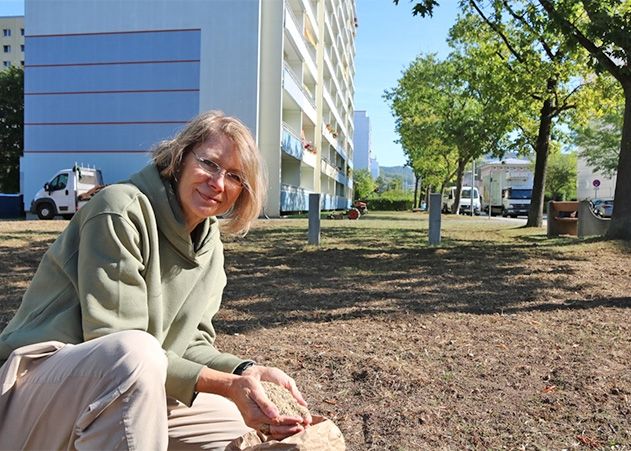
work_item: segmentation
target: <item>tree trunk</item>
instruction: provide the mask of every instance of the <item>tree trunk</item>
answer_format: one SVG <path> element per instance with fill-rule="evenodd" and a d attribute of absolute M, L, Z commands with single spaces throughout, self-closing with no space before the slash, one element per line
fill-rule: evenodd
<path fill-rule="evenodd" d="M 541 227 L 542 223 L 543 209 L 547 163 L 549 152 L 549 145 L 552 127 L 553 107 L 551 98 L 547 98 L 544 102 L 540 112 L 540 123 L 535 150 L 536 156 L 534 178 L 532 195 L 526 227 Z M 550 79 L 548 83 L 550 86 Z"/>
<path fill-rule="evenodd" d="M 415 173 L 415 182 L 414 195 L 413 208 L 420 208 L 419 183 L 420 177 Z"/>
<path fill-rule="evenodd" d="M 456 183 L 456 188 L 454 202 L 452 206 L 452 213 L 457 214 L 459 213 L 460 203 L 460 198 L 462 187 L 462 182 L 465 168 L 467 163 L 467 159 L 459 159 L 458 163 Z"/>
<path fill-rule="evenodd" d="M 623 85 L 625 97 L 625 106 L 620 153 L 618 164 L 613 213 L 609 228 L 606 234 L 606 238 L 611 239 L 620 239 L 631 240 L 631 77 Z"/>

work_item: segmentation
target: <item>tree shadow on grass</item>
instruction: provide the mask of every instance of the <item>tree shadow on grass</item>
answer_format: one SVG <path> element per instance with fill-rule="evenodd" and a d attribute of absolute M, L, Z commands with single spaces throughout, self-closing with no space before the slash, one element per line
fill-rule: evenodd
<path fill-rule="evenodd" d="M 558 248 L 586 242 L 565 238 L 547 241 L 520 236 L 510 243 L 482 240 L 445 238 L 441 246 L 429 248 L 423 224 L 415 229 L 368 227 L 329 226 L 322 230 L 324 244 L 320 247 L 306 245 L 307 228 L 279 226 L 253 230 L 246 239 L 236 243 L 226 242 L 226 262 L 228 279 L 223 306 L 230 314 L 220 313 L 217 319 L 218 330 L 241 332 L 271 325 L 342 320 L 363 317 L 386 317 L 408 313 L 425 314 L 444 312 L 487 314 L 567 308 L 583 309 L 607 305 L 608 299 L 584 301 L 576 300 L 577 285 L 573 276 L 578 273 L 576 256 L 560 253 Z M 0 245 L 0 276 L 4 281 L 0 301 L 0 330 L 4 327 L 19 304 L 21 297 L 43 254 L 57 236 L 56 231 L 22 248 Z M 4 240 L 32 235 L 33 230 L 7 233 Z M 629 307 L 627 298 L 621 297 L 615 307 Z M 555 292 L 555 301 L 548 301 L 546 293 Z M 590 283 L 583 282 L 582 289 L 590 290 Z M 630 245 L 621 242 L 620 246 L 627 251 Z"/>
<path fill-rule="evenodd" d="M 575 296 L 578 285 L 573 276 L 581 270 L 575 265 L 584 258 L 559 253 L 559 246 L 563 244 L 533 246 L 531 242 L 521 240 L 511 243 L 499 243 L 491 241 L 446 240 L 443 247 L 430 247 L 422 243 L 426 239 L 424 233 L 418 230 L 356 229 L 341 228 L 325 231 L 339 241 L 319 247 L 305 247 L 302 232 L 289 233 L 285 230 L 256 230 L 248 238 L 254 245 L 252 250 L 245 252 L 228 248 L 226 255 L 228 279 L 223 306 L 231 313 L 218 316 L 218 329 L 235 334 L 266 325 L 285 325 L 298 322 L 323 322 L 364 317 L 383 317 L 412 313 L 424 315 L 442 312 L 490 314 L 559 308 L 589 308 L 601 306 L 598 302 L 565 302 Z M 629 307 L 624 297 L 615 306 Z M 582 282 L 581 288 L 589 290 L 589 283 Z M 551 296 L 554 292 L 554 302 L 543 301 Z"/>
<path fill-rule="evenodd" d="M 11 246 L 0 245 L 0 280 L 2 280 L 2 289 L 0 293 L 0 331 L 4 328 L 19 306 L 25 288 L 32 277 L 44 253 L 56 238 L 57 233 L 50 233 L 51 238 L 31 242 L 28 246 L 17 249 Z M 21 231 L 3 235 L 2 240 L 32 236 L 33 231 Z"/>

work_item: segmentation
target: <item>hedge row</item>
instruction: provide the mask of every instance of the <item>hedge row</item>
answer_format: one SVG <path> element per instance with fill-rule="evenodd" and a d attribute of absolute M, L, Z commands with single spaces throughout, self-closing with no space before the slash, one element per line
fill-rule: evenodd
<path fill-rule="evenodd" d="M 413 207 L 413 201 L 408 199 L 397 199 L 377 198 L 375 199 L 369 199 L 367 202 L 369 210 L 394 211 L 402 211 L 411 210 Z"/>

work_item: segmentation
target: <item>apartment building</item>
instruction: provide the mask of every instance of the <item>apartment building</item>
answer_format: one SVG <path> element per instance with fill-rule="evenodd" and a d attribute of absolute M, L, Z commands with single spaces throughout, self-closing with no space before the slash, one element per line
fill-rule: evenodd
<path fill-rule="evenodd" d="M 0 66 L 0 70 L 8 67 L 15 66 L 20 67 L 24 66 L 24 16 L 0 16 L 0 52 L 2 65 Z"/>
<path fill-rule="evenodd" d="M 359 110 L 354 112 L 354 166 L 356 170 L 367 169 L 370 173 L 372 178 L 376 180 L 379 176 L 379 164 L 376 157 L 372 151 L 371 129 L 370 118 L 365 111 Z"/>
<path fill-rule="evenodd" d="M 63 2 L 25 1 L 28 53 L 25 69 L 25 149 L 22 165 L 25 204 L 54 171 L 77 162 L 101 168 L 108 184 L 125 178 L 148 162 L 151 144 L 169 137 L 199 112 L 216 108 L 242 119 L 254 133 L 267 167 L 269 184 L 265 215 L 274 216 L 308 209 L 308 194 L 322 192 L 322 209 L 347 208 L 352 198 L 353 110 L 356 17 L 354 0 L 241 0 L 200 2 L 193 0 L 67 0 Z"/>

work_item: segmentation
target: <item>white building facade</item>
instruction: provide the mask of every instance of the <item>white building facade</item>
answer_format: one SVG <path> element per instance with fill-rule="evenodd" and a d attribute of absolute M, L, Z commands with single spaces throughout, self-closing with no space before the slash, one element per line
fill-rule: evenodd
<path fill-rule="evenodd" d="M 187 0 L 66 0 L 57 3 L 26 0 L 25 129 L 25 149 L 21 167 L 25 204 L 55 171 L 77 162 L 101 168 L 107 184 L 124 179 L 147 163 L 152 145 L 171 136 L 199 112 L 214 109 L 239 117 L 253 132 L 266 163 L 270 182 L 265 214 L 272 216 L 308 209 L 308 193 L 321 192 L 323 209 L 346 208 L 352 197 L 352 186 L 353 124 L 355 5 L 353 0 L 257 0 L 203 1 Z"/>
<path fill-rule="evenodd" d="M 591 167 L 585 159 L 579 156 L 577 159 L 577 200 L 606 199 L 613 199 L 615 195 L 616 178 L 615 174 L 610 176 Z"/>

